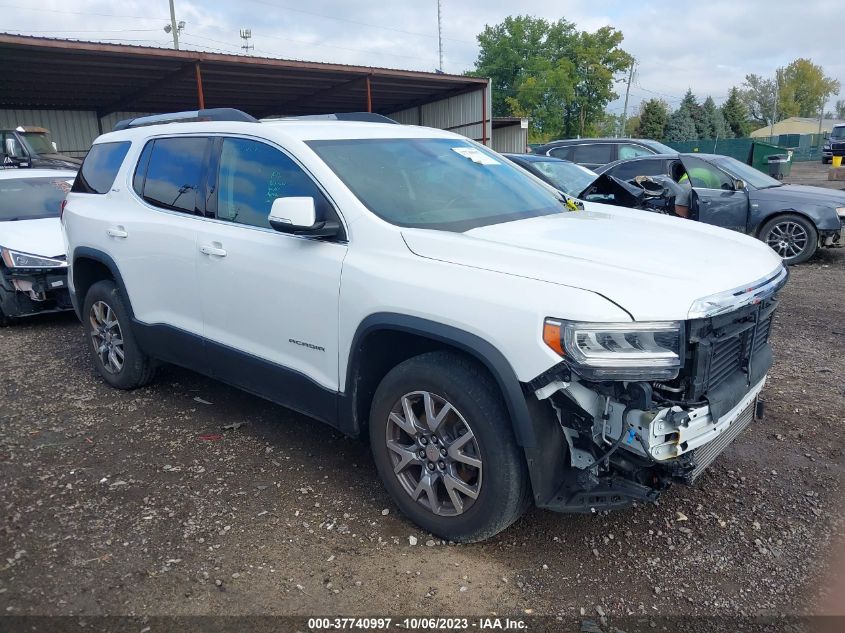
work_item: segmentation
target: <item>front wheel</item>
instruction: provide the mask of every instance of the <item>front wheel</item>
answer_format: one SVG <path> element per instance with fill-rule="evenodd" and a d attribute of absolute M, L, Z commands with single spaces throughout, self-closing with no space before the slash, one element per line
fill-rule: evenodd
<path fill-rule="evenodd" d="M 479 541 L 500 532 L 520 517 L 530 504 L 530 492 L 524 459 L 514 437 L 508 413 L 497 386 L 483 368 L 470 359 L 451 352 L 431 352 L 405 361 L 390 371 L 378 387 L 372 404 L 369 425 L 371 445 L 377 469 L 390 495 L 405 515 L 427 531 L 453 541 Z"/>
<path fill-rule="evenodd" d="M 785 214 L 768 221 L 762 228 L 760 232 L 760 239 L 766 243 L 789 265 L 802 263 L 810 259 L 818 249 L 818 233 L 812 222 L 802 216 L 794 214 Z"/>

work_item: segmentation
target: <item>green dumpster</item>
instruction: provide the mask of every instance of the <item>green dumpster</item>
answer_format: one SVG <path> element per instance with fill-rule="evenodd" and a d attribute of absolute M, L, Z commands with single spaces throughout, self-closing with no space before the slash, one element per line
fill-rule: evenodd
<path fill-rule="evenodd" d="M 752 145 L 749 154 L 748 164 L 766 174 L 770 174 L 769 157 L 774 155 L 779 162 L 781 156 L 787 156 L 787 162 L 779 164 L 779 173 L 781 177 L 790 175 L 791 169 L 791 152 L 784 148 L 772 144 L 756 141 Z"/>

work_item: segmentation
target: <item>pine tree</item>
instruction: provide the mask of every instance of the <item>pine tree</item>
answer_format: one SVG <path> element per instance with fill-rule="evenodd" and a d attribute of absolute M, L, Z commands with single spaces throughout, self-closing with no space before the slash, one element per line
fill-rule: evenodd
<path fill-rule="evenodd" d="M 706 138 L 706 132 L 702 107 L 698 102 L 690 87 L 679 105 L 679 109 L 686 109 L 694 123 L 696 131 L 696 138 Z"/>
<path fill-rule="evenodd" d="M 639 124 L 637 135 L 643 138 L 659 140 L 663 138 L 669 115 L 666 103 L 661 100 L 653 98 L 641 104 L 639 116 Z"/>
<path fill-rule="evenodd" d="M 728 98 L 722 106 L 722 112 L 727 126 L 732 133 L 734 137 L 740 138 L 747 137 L 750 132 L 750 128 L 748 111 L 742 99 L 739 88 L 733 86 L 730 91 Z"/>
<path fill-rule="evenodd" d="M 670 116 L 666 127 L 665 136 L 665 141 L 683 141 L 696 140 L 698 137 L 696 130 L 695 123 L 688 109 L 682 105 Z"/>
<path fill-rule="evenodd" d="M 715 102 L 709 95 L 702 105 L 703 132 L 705 133 L 700 138 L 711 139 L 722 139 L 728 137 L 728 132 L 724 117 L 720 109 L 716 107 Z M 730 133 L 731 138 L 734 135 Z"/>

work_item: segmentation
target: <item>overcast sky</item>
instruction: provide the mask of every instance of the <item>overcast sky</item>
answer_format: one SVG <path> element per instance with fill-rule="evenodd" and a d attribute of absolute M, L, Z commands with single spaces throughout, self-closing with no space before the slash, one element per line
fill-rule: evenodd
<path fill-rule="evenodd" d="M 845 86 L 845 61 L 842 44 L 842 2 L 838 0 L 635 0 L 442 0 L 444 71 L 457 74 L 472 67 L 477 55 L 476 35 L 487 25 L 495 24 L 512 14 L 528 14 L 553 20 L 564 18 L 589 31 L 610 24 L 625 34 L 624 48 L 638 59 L 637 78 L 632 86 L 630 111 L 635 111 L 640 101 L 658 95 L 674 107 L 689 87 L 702 99 L 709 94 L 720 104 L 731 86 L 740 84 L 747 72 L 773 76 L 774 70 L 798 57 L 809 57 Z M 438 65 L 437 0 L 310 0 L 306 2 L 284 0 L 175 0 L 177 19 L 187 22 L 181 38 L 182 48 L 240 52 L 239 28 L 251 28 L 255 55 L 433 71 Z M 154 46 L 172 46 L 172 39 L 162 29 L 169 20 L 169 0 L 76 0 L 70 3 L 65 0 L 0 0 L 0 30 L 45 36 L 131 43 Z M 622 111 L 621 97 L 608 108 L 616 114 Z M 617 90 L 623 96 L 625 86 L 620 83 Z"/>

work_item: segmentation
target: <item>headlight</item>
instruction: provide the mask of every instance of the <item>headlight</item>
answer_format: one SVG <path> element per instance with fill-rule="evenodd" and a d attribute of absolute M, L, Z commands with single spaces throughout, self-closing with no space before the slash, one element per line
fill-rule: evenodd
<path fill-rule="evenodd" d="M 845 207 L 837 207 L 836 210 L 837 215 L 841 218 L 845 218 Z"/>
<path fill-rule="evenodd" d="M 829 151 L 831 149 L 831 145 L 829 143 L 825 143 L 827 144 L 824 144 L 823 148 L 825 151 Z"/>
<path fill-rule="evenodd" d="M 63 260 L 43 257 L 19 252 L 4 248 L 0 248 L 0 253 L 2 253 L 2 260 L 9 268 L 62 268 L 67 266 L 67 262 Z"/>
<path fill-rule="evenodd" d="M 589 323 L 550 319 L 545 320 L 543 338 L 548 346 L 568 360 L 571 367 L 576 373 L 589 380 L 666 380 L 677 377 L 681 363 L 682 322 L 615 323 Z"/>

